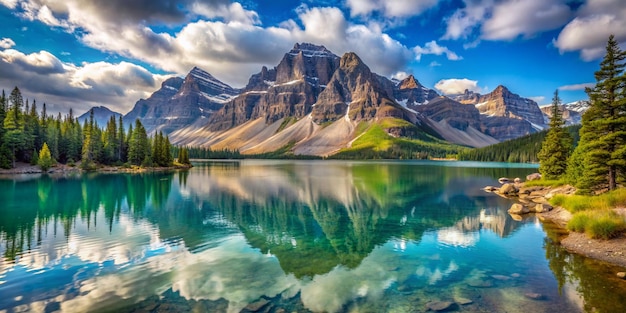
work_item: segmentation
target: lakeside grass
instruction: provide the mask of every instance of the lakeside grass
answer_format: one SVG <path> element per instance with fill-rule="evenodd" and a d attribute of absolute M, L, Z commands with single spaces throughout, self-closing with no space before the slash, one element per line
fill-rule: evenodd
<path fill-rule="evenodd" d="M 565 179 L 555 180 L 549 180 L 539 179 L 541 180 L 536 180 L 528 181 L 524 182 L 524 186 L 527 187 L 535 187 L 540 186 L 555 187 L 567 185 L 567 183 Z"/>
<path fill-rule="evenodd" d="M 615 238 L 626 231 L 626 221 L 624 217 L 615 212 L 613 209 L 619 207 L 626 207 L 626 188 L 621 188 L 596 196 L 570 195 L 572 196 L 558 195 L 551 199 L 550 202 L 553 206 L 561 206 L 573 214 L 572 219 L 568 222 L 567 227 L 570 231 L 581 232 L 592 238 L 601 239 L 606 239 Z"/>

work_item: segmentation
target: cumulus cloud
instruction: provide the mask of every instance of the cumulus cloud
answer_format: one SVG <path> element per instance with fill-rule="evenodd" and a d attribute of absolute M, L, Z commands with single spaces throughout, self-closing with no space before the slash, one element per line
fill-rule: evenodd
<path fill-rule="evenodd" d="M 154 1 L 143 0 L 121 9 L 128 1 L 118 0 L 113 1 L 95 0 L 90 1 L 68 0 L 63 2 L 42 0 L 21 0 L 19 4 L 24 15 L 75 34 L 84 43 L 93 48 L 145 62 L 165 71 L 184 74 L 194 66 L 198 66 L 212 73 L 221 80 L 236 86 L 244 86 L 250 74 L 259 70 L 260 66 L 277 64 L 285 53 L 297 42 L 310 42 L 324 45 L 338 55 L 351 51 L 355 52 L 376 72 L 383 75 L 390 75 L 404 68 L 414 58 L 411 50 L 387 34 L 379 27 L 349 22 L 340 9 L 332 7 L 299 7 L 297 20 L 287 20 L 277 26 L 263 27 L 256 12 L 244 9 L 241 4 L 223 0 L 202 1 L 198 0 Z M 156 27 L 166 23 L 176 24 L 183 27 L 177 33 L 159 32 Z M 190 16 L 200 17 L 189 22 Z"/>
<path fill-rule="evenodd" d="M 557 28 L 565 24 L 571 17 L 571 11 L 565 0 L 507 0 L 499 2 L 492 0 L 464 0 L 465 7 L 458 10 L 450 17 L 446 19 L 447 27 L 442 39 L 464 39 L 472 37 L 478 31 L 477 38 L 487 40 L 511 40 L 522 36 L 527 38 L 539 33 Z"/>
<path fill-rule="evenodd" d="M 346 4 L 350 10 L 351 16 L 367 16 L 375 12 L 389 18 L 405 18 L 419 15 L 427 10 L 436 6 L 440 0 L 398 0 L 394 1 L 378 0 L 347 0 Z"/>
<path fill-rule="evenodd" d="M 583 83 L 579 84 L 565 85 L 558 88 L 559 90 L 566 91 L 575 91 L 584 90 L 587 88 L 593 88 L 595 85 L 595 83 Z"/>
<path fill-rule="evenodd" d="M 15 46 L 15 42 L 12 39 L 8 38 L 4 38 L 0 39 L 0 48 L 4 49 L 8 49 L 14 46 Z"/>
<path fill-rule="evenodd" d="M 166 77 L 161 75 L 154 75 L 144 68 L 137 65 L 126 62 L 115 64 L 105 62 L 85 63 L 79 66 L 73 64 L 60 61 L 57 57 L 46 51 L 27 54 L 13 49 L 0 51 L 0 87 L 10 89 L 18 85 L 26 98 L 35 99 L 40 103 L 46 102 L 50 113 L 62 112 L 66 114 L 71 107 L 79 114 L 85 111 L 92 106 L 104 105 L 117 112 L 126 113 L 138 99 L 147 97 L 151 92 L 155 91 Z"/>
<path fill-rule="evenodd" d="M 454 61 L 463 59 L 461 57 L 446 47 L 438 45 L 437 42 L 433 40 L 433 41 L 426 43 L 423 47 L 417 46 L 412 49 L 416 53 L 415 60 L 421 60 L 421 56 L 426 54 L 441 55 L 445 54 L 448 60 L 452 60 Z"/>
<path fill-rule="evenodd" d="M 465 90 L 476 92 L 481 92 L 481 89 L 478 85 L 478 81 L 470 80 L 466 78 L 459 79 L 453 78 L 455 79 L 447 79 L 441 80 L 435 84 L 435 88 L 443 94 L 446 95 L 454 95 L 463 94 Z"/>
<path fill-rule="evenodd" d="M 404 71 L 399 71 L 391 75 L 392 80 L 393 79 L 400 80 L 400 81 L 408 77 L 410 74 Z"/>
<path fill-rule="evenodd" d="M 0 0 L 0 4 L 4 5 L 5 6 L 10 9 L 14 9 L 15 8 L 17 4 L 17 0 Z"/>
<path fill-rule="evenodd" d="M 611 34 L 615 35 L 615 40 L 623 44 L 626 42 L 626 8 L 622 0 L 589 0 L 578 10 L 576 18 L 567 24 L 554 42 L 555 47 L 557 47 L 561 53 L 571 51 L 580 51 L 581 58 L 588 61 L 600 58 L 604 55 L 606 43 Z"/>

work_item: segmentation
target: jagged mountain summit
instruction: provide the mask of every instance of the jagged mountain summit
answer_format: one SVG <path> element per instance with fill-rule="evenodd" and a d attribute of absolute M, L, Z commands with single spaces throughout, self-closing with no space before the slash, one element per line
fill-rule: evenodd
<path fill-rule="evenodd" d="M 168 133 L 207 119 L 216 111 L 220 109 L 229 101 L 239 93 L 239 91 L 220 81 L 204 70 L 194 67 L 184 79 L 177 77 L 170 78 L 163 82 L 161 88 L 154 93 L 147 99 L 142 99 L 138 101 L 130 112 L 123 117 L 127 123 L 131 123 L 139 117 L 147 131 L 161 131 Z"/>
<path fill-rule="evenodd" d="M 466 90 L 464 94 L 453 97 L 452 98 L 460 103 L 475 106 L 480 112 L 483 125 L 483 132 L 501 141 L 512 139 L 544 129 L 546 125 L 544 116 L 537 103 L 531 99 L 525 98 L 513 93 L 504 86 L 500 85 L 490 93 L 483 95 L 470 91 Z"/>
<path fill-rule="evenodd" d="M 89 120 L 91 112 L 93 109 L 94 117 L 94 122 L 101 128 L 105 127 L 108 122 L 112 116 L 116 118 L 116 120 L 123 114 L 115 112 L 106 107 L 102 106 L 96 106 L 98 107 L 93 107 L 89 110 L 78 117 L 78 120 L 82 125 L 84 122 Z"/>

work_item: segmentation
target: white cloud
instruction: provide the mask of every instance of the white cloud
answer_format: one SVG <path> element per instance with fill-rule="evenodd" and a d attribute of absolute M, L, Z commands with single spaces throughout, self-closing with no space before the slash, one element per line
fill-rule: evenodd
<path fill-rule="evenodd" d="M 531 97 L 527 98 L 530 99 L 536 102 L 537 103 L 541 104 L 545 99 L 545 96 L 536 96 L 535 97 Z"/>
<path fill-rule="evenodd" d="M 12 39 L 8 38 L 4 38 L 0 39 L 0 48 L 5 49 L 9 49 L 14 46 L 15 46 L 15 42 Z"/>
<path fill-rule="evenodd" d="M 466 78 L 461 79 L 447 79 L 441 80 L 435 84 L 435 88 L 445 95 L 454 95 L 463 94 L 465 90 L 476 92 L 481 92 L 481 88 L 478 86 L 478 82 L 474 80 L 470 80 Z"/>
<path fill-rule="evenodd" d="M 375 12 L 378 12 L 382 15 L 388 18 L 405 18 L 419 15 L 427 10 L 436 6 L 440 0 L 397 0 L 393 1 L 383 0 L 347 0 L 346 4 L 350 10 L 351 16 L 367 16 Z"/>
<path fill-rule="evenodd" d="M 446 32 L 441 39 L 464 39 L 469 37 L 477 26 L 484 21 L 486 15 L 490 11 L 494 4 L 494 0 L 464 0 L 465 7 L 456 11 L 452 16 L 446 19 L 447 27 Z"/>
<path fill-rule="evenodd" d="M 566 91 L 574 91 L 585 90 L 587 87 L 592 88 L 595 86 L 595 83 L 583 83 L 579 84 L 575 84 L 562 86 L 558 88 L 559 90 Z"/>
<path fill-rule="evenodd" d="M 35 99 L 40 103 L 46 102 L 50 113 L 62 112 L 64 115 L 72 107 L 78 115 L 92 106 L 104 105 L 117 112 L 126 113 L 138 99 L 147 97 L 151 92 L 155 91 L 166 77 L 161 75 L 154 75 L 144 68 L 127 62 L 115 64 L 105 62 L 85 63 L 79 66 L 69 63 L 61 62 L 57 57 L 46 51 L 28 54 L 12 49 L 0 51 L 0 87 L 9 89 L 18 86 L 26 98 Z"/>
<path fill-rule="evenodd" d="M 15 9 L 15 8 L 17 4 L 17 0 L 0 0 L 0 4 L 1 4 L 10 9 Z"/>
<path fill-rule="evenodd" d="M 588 61 L 600 58 L 604 55 L 606 43 L 611 34 L 615 35 L 615 40 L 626 45 L 626 7 L 622 0 L 590 0 L 578 10 L 576 18 L 567 24 L 554 42 L 555 47 L 557 47 L 561 53 L 572 51 L 580 51 L 581 58 Z"/>
<path fill-rule="evenodd" d="M 22 0 L 21 5 L 30 18 L 63 28 L 70 33 L 77 29 L 76 35 L 83 43 L 94 48 L 147 63 L 165 71 L 186 74 L 192 67 L 197 66 L 209 71 L 221 80 L 236 86 L 244 85 L 251 74 L 259 70 L 262 65 L 276 65 L 285 53 L 297 42 L 309 42 L 323 45 L 338 55 L 351 51 L 355 52 L 376 72 L 383 75 L 389 75 L 403 69 L 414 58 L 411 50 L 385 33 L 376 24 L 357 24 L 347 21 L 342 11 L 335 7 L 298 8 L 298 20 L 288 20 L 275 27 L 263 27 L 256 12 L 244 9 L 241 5 L 224 0 L 200 1 L 196 0 L 156 1 L 143 0 L 131 3 L 127 9 L 123 0 L 112 0 L 97 6 L 93 3 L 76 0 L 68 0 L 63 2 L 40 0 Z M 178 33 L 158 32 L 152 26 L 166 23 L 184 26 Z M 190 23 L 187 15 L 200 17 Z"/>
<path fill-rule="evenodd" d="M 464 0 L 465 7 L 457 10 L 453 15 L 446 19 L 447 27 L 442 39 L 460 39 L 477 38 L 485 40 L 511 40 L 521 36 L 527 38 L 539 33 L 557 28 L 566 23 L 571 16 L 571 11 L 565 0 L 508 0 L 497 2 L 493 0 Z M 478 41 L 474 41 L 468 48 L 474 46 Z M 479 30 L 479 35 L 474 33 Z"/>
<path fill-rule="evenodd" d="M 437 67 L 443 65 L 435 61 L 432 61 L 429 65 L 429 67 Z"/>
<path fill-rule="evenodd" d="M 510 40 L 522 36 L 527 38 L 541 32 L 557 28 L 563 25 L 570 19 L 571 13 L 569 6 L 566 5 L 563 0 L 509 0 L 495 5 L 490 17 L 483 24 L 481 30 L 482 34 L 481 37 L 486 40 Z"/>
<path fill-rule="evenodd" d="M 400 80 L 400 81 L 408 77 L 410 74 L 404 71 L 399 71 L 391 75 L 392 80 L 393 79 Z"/>
<path fill-rule="evenodd" d="M 419 61 L 422 55 L 428 54 L 441 55 L 445 54 L 448 60 L 452 60 L 454 61 L 463 59 L 458 55 L 446 47 L 438 45 L 436 41 L 433 41 L 426 43 L 423 48 L 419 46 L 414 47 L 413 50 L 416 54 L 415 59 Z"/>

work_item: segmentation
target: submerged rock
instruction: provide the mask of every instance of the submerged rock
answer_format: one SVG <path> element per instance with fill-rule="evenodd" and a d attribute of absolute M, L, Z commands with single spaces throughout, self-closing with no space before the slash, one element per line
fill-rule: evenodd
<path fill-rule="evenodd" d="M 510 277 L 503 275 L 491 275 L 491 277 L 497 280 L 504 281 L 506 281 L 510 279 Z"/>
<path fill-rule="evenodd" d="M 455 299 L 456 303 L 460 305 L 468 305 L 473 303 L 474 302 L 470 299 L 465 298 L 461 297 Z"/>
<path fill-rule="evenodd" d="M 622 279 L 626 279 L 626 272 L 618 272 L 617 274 L 617 278 L 618 277 Z"/>
<path fill-rule="evenodd" d="M 543 300 L 544 298 L 544 296 L 543 295 L 539 293 L 530 292 L 525 294 L 525 297 L 534 300 Z"/>
<path fill-rule="evenodd" d="M 454 302 L 448 301 L 434 301 L 426 304 L 427 309 L 430 311 L 442 312 L 446 312 L 456 310 L 458 309 L 458 305 Z"/>
<path fill-rule="evenodd" d="M 263 299 L 261 299 L 257 301 L 249 304 L 244 309 L 252 312 L 257 312 L 269 303 L 269 300 Z"/>

